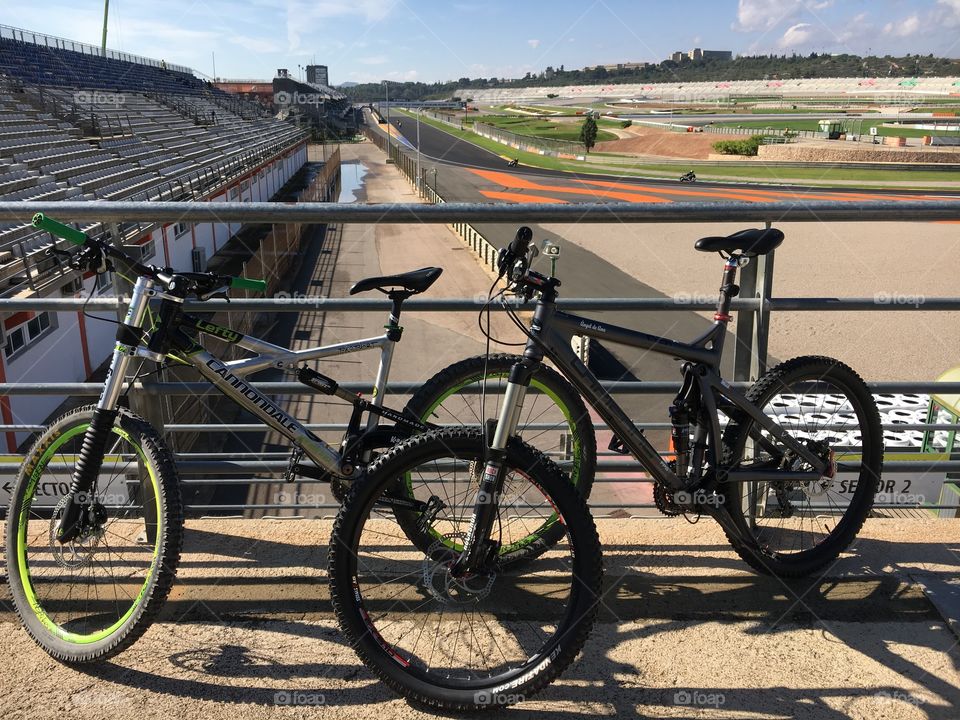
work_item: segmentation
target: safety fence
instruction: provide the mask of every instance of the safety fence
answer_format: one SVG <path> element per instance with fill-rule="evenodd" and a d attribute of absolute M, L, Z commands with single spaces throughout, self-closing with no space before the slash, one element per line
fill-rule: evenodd
<path fill-rule="evenodd" d="M 86 222 L 209 222 L 213 220 L 246 223 L 438 223 L 455 225 L 482 222 L 538 223 L 575 221 L 592 223 L 657 222 L 835 222 L 915 220 L 960 220 L 960 203 L 944 201 L 852 202 L 799 201 L 783 203 L 642 204 L 614 203 L 602 205 L 486 204 L 443 202 L 436 204 L 344 205 L 325 203 L 225 203 L 111 202 L 62 202 L 45 204 L 44 210 L 63 220 Z M 959 297 L 925 298 L 923 303 L 891 303 L 881 298 L 772 297 L 775 252 L 745 267 L 733 309 L 738 312 L 733 362 L 733 385 L 745 387 L 766 369 L 770 318 L 774 312 L 901 312 L 960 311 Z M 244 452 L 186 453 L 177 458 L 185 486 L 229 485 L 250 490 L 243 502 L 215 505 L 201 501 L 188 503 L 193 513 L 223 512 L 276 513 L 321 512 L 332 508 L 334 503 L 253 502 L 249 498 L 264 496 L 253 489 L 284 487 L 281 480 L 287 465 L 286 454 L 268 449 L 253 455 Z M 955 418 L 938 416 L 908 425 L 893 416 L 884 422 L 889 434 L 910 428 L 951 437 L 929 452 L 888 453 L 885 476 L 934 479 L 943 492 L 922 502 L 894 494 L 880 507 L 915 508 L 948 514 L 956 513 L 956 478 L 960 470 L 960 456 L 954 452 Z M 390 302 L 373 299 L 274 298 L 188 303 L 187 310 L 210 312 L 298 313 L 309 312 L 386 312 Z M 573 311 L 642 311 L 687 312 L 713 309 L 713 302 L 677 296 L 662 298 L 563 298 L 559 305 Z M 38 377 L 36 382 L 0 383 L 0 403 L 24 396 L 93 397 L 103 388 L 98 382 L 52 382 Z M 144 380 L 131 383 L 131 402 L 151 402 L 159 396 L 189 396 L 201 400 L 216 392 L 206 383 Z M 74 313 L 83 307 L 82 299 L 33 297 L 0 300 L 0 314 L 41 311 Z M 880 397 L 901 394 L 960 394 L 960 382 L 871 382 L 871 390 Z M 632 460 L 601 454 L 597 483 L 645 483 Z M 477 312 L 485 302 L 480 298 L 444 300 L 414 299 L 405 304 L 405 312 Z M 614 396 L 642 394 L 669 395 L 678 391 L 677 381 L 611 382 L 605 386 Z M 222 426 L 215 421 L 184 423 L 174 420 L 161 429 L 167 435 L 187 432 L 221 434 L 257 429 L 234 425 Z M 297 382 L 253 382 L 264 394 L 289 398 L 313 393 Z M 27 219 L 37 208 L 35 203 L 0 203 L 0 214 L 17 219 Z M 390 384 L 391 398 L 413 392 L 425 378 L 406 378 Z M 125 301 L 103 297 L 89 300 L 88 312 L 119 309 Z M 597 503 L 598 511 L 617 509 L 650 510 L 650 502 L 622 503 Z M 2 458 L 0 474 L 8 476 L 20 470 L 22 455 Z M 0 432 L 34 431 L 39 428 L 6 422 Z M 373 377 L 369 382 L 343 383 L 347 389 L 369 393 Z M 312 427 L 335 433 L 343 426 L 326 422 Z M 639 425 L 663 430 L 663 422 L 643 422 Z M 314 482 L 301 478 L 300 485 Z"/>
<path fill-rule="evenodd" d="M 481 136 L 503 144 L 518 150 L 567 159 L 583 159 L 584 153 L 584 146 L 577 142 L 535 137 L 509 132 L 485 123 L 473 123 L 473 132 Z"/>

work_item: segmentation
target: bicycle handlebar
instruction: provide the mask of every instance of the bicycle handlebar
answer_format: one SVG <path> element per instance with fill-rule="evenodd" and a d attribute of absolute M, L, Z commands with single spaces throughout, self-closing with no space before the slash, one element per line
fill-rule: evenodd
<path fill-rule="evenodd" d="M 526 226 L 522 226 L 518 229 L 514 238 L 510 243 L 508 249 L 511 254 L 518 258 L 525 256 L 533 236 L 532 230 Z"/>
<path fill-rule="evenodd" d="M 112 256 L 123 259 L 133 267 L 138 274 L 158 279 L 159 269 L 141 264 L 126 253 L 117 248 L 89 237 L 86 233 L 68 226 L 38 212 L 32 217 L 32 225 L 37 228 L 48 232 L 52 235 L 63 238 L 76 245 L 95 248 Z M 230 288 L 263 292 L 267 289 L 267 281 L 230 276 L 223 276 L 213 273 L 205 273 L 212 281 L 228 285 Z M 166 270 L 165 275 L 177 275 Z M 201 274 L 192 274 L 195 278 Z"/>
<path fill-rule="evenodd" d="M 53 235 L 63 238 L 76 245 L 84 245 L 90 239 L 86 234 L 52 219 L 46 216 L 43 213 L 39 212 L 32 217 L 32 226 L 46 231 Z"/>

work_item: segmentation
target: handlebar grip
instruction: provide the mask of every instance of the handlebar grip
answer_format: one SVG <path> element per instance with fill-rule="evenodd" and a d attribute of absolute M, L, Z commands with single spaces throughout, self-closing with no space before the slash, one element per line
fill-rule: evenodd
<path fill-rule="evenodd" d="M 515 238 L 509 243 L 509 250 L 511 254 L 518 258 L 525 256 L 533 236 L 532 230 L 526 226 L 521 226 L 517 231 Z"/>
<path fill-rule="evenodd" d="M 267 285 L 266 281 L 262 280 L 249 279 L 240 277 L 232 277 L 230 280 L 230 287 L 236 289 L 240 289 L 263 292 L 267 290 Z"/>
<path fill-rule="evenodd" d="M 56 236 L 63 238 L 76 245 L 83 245 L 88 241 L 88 236 L 84 233 L 45 216 L 44 214 L 37 212 L 32 219 L 32 225 L 37 228 L 44 230 Z"/>

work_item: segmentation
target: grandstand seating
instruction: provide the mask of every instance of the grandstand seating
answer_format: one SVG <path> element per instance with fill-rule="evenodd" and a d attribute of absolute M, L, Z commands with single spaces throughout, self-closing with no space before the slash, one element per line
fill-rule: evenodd
<path fill-rule="evenodd" d="M 259 162 L 305 140 L 302 132 L 289 124 L 274 119 L 259 105 L 226 93 L 186 72 L 0 37 L 0 200 L 179 199 L 223 185 Z M 11 267 L 47 245 L 49 237 L 22 223 L 0 223 L 0 279 L 11 277 Z M 0 292 L 7 292 L 7 281 L 0 281 Z"/>
<path fill-rule="evenodd" d="M 926 98 L 954 95 L 960 92 L 960 82 L 956 77 L 946 78 L 929 77 L 915 78 L 890 77 L 886 78 L 840 78 L 794 79 L 778 81 L 761 80 L 721 82 L 717 81 L 670 83 L 647 83 L 486 89 L 458 88 L 453 94 L 462 96 L 469 95 L 476 103 L 504 103 L 546 100 L 548 95 L 556 95 L 563 99 L 619 98 L 642 98 L 687 101 L 715 100 L 739 96 L 798 98 L 826 98 L 849 97 L 895 102 L 911 98 Z"/>

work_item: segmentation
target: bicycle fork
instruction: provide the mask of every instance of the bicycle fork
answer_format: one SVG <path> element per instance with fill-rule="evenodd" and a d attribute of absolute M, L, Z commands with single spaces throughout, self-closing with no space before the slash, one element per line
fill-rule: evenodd
<path fill-rule="evenodd" d="M 91 422 L 85 432 L 83 442 L 77 458 L 62 515 L 56 529 L 56 538 L 61 545 L 74 540 L 87 528 L 103 521 L 103 509 L 88 496 L 100 473 L 113 426 L 118 414 L 117 405 L 131 359 L 137 352 L 139 343 L 142 338 L 142 327 L 154 283 L 152 279 L 140 277 L 134 286 L 130 303 L 124 322 L 118 327 L 117 340 L 103 389 Z"/>
<path fill-rule="evenodd" d="M 526 360 L 512 367 L 499 417 L 489 447 L 474 506 L 474 511 L 461 555 L 450 569 L 454 577 L 470 572 L 482 571 L 497 554 L 499 547 L 490 538 L 494 523 L 497 518 L 500 498 L 505 482 L 505 464 L 507 443 L 516 430 L 525 397 L 533 372 L 534 364 Z"/>

